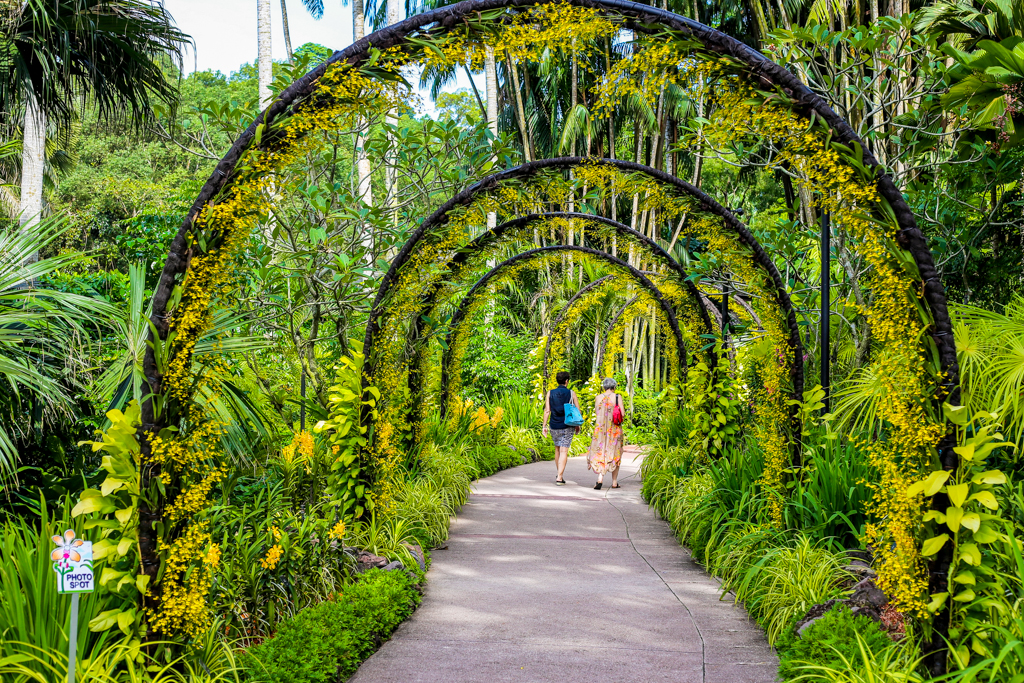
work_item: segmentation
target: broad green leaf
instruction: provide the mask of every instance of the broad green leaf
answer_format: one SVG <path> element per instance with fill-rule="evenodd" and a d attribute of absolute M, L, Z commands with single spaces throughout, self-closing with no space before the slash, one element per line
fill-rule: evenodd
<path fill-rule="evenodd" d="M 943 592 L 941 593 L 936 593 L 931 595 L 932 599 L 927 606 L 928 611 L 933 614 L 937 613 L 943 606 L 949 596 L 949 592 Z"/>
<path fill-rule="evenodd" d="M 977 532 L 981 522 L 980 516 L 978 513 L 971 512 L 964 514 L 961 520 L 961 525 L 969 529 L 973 532 Z"/>
<path fill-rule="evenodd" d="M 954 596 L 952 600 L 959 602 L 967 602 L 972 600 L 976 597 L 975 593 L 973 589 L 968 588 Z"/>
<path fill-rule="evenodd" d="M 98 632 L 108 630 L 117 623 L 121 610 L 116 609 L 102 612 L 91 620 L 88 625 L 91 632 Z"/>

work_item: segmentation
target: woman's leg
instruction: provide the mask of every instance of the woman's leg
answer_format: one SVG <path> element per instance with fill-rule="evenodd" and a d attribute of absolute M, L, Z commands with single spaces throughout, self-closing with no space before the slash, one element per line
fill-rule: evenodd
<path fill-rule="evenodd" d="M 621 460 L 616 462 L 615 466 L 612 472 L 612 486 L 614 487 L 618 485 L 617 481 Z"/>
<path fill-rule="evenodd" d="M 555 447 L 557 474 L 556 480 L 560 481 L 564 480 L 564 471 L 566 467 L 569 449 L 568 447 Z"/>

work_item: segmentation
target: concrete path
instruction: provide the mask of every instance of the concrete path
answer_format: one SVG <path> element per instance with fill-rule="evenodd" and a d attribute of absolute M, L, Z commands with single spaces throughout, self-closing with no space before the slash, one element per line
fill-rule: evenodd
<path fill-rule="evenodd" d="M 696 565 L 668 528 L 641 499 L 636 451 L 626 453 L 620 475 L 621 489 L 595 491 L 584 458 L 570 458 L 564 487 L 554 486 L 554 463 L 542 462 L 509 469 L 476 483 L 473 494 L 455 522 L 447 549 L 434 551 L 422 606 L 350 680 L 355 683 L 419 683 L 592 682 L 755 683 L 776 681 L 777 662 L 762 633 L 740 607 L 719 599 L 718 583 Z"/>

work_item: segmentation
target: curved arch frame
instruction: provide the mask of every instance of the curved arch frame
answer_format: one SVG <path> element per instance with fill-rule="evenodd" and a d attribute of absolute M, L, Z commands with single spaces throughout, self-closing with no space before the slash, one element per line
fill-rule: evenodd
<path fill-rule="evenodd" d="M 709 334 L 713 329 L 711 320 L 699 291 L 689 278 L 686 270 L 678 261 L 652 239 L 622 223 L 600 215 L 575 212 L 546 212 L 521 216 L 502 223 L 478 236 L 461 248 L 444 266 L 453 276 L 457 276 L 466 263 L 474 254 L 498 240 L 507 232 L 525 227 L 531 223 L 554 219 L 572 219 L 597 223 L 612 228 L 618 235 L 630 237 L 646 247 L 657 257 L 665 262 L 693 301 L 704 326 Z M 424 318 L 435 304 L 436 297 L 444 285 L 443 280 L 437 280 L 423 298 L 423 304 L 413 323 L 413 338 L 422 338 Z M 420 372 L 417 367 L 417 360 L 413 359 L 410 368 L 408 384 L 412 395 L 418 395 L 421 389 Z M 714 349 L 709 349 L 709 359 L 713 365 L 716 359 Z"/>
<path fill-rule="evenodd" d="M 676 340 L 680 375 L 685 377 L 686 367 L 686 353 L 684 340 L 672 307 L 659 290 L 645 275 L 625 262 L 605 252 L 587 247 L 575 245 L 552 245 L 523 252 L 498 264 L 476 282 L 463 299 L 451 320 L 449 333 L 446 340 L 446 350 L 443 357 L 441 378 L 442 386 L 440 409 L 442 415 L 446 414 L 449 395 L 449 373 L 459 325 L 463 320 L 471 303 L 476 299 L 479 292 L 502 270 L 517 263 L 551 253 L 573 252 L 587 254 L 617 266 L 630 273 L 636 282 L 649 291 L 664 311 Z"/>
<path fill-rule="evenodd" d="M 621 171 L 643 174 L 698 201 L 700 208 L 721 218 L 724 227 L 752 252 L 751 257 L 766 276 L 777 303 L 785 314 L 789 335 L 787 340 L 793 356 L 790 377 L 794 395 L 800 397 L 803 391 L 803 347 L 795 311 L 780 273 L 768 254 L 749 230 L 733 213 L 695 186 L 667 173 L 630 161 L 589 157 L 562 157 L 535 161 L 494 174 L 468 187 L 449 199 L 423 221 L 406 242 L 382 280 L 372 307 L 365 332 L 363 352 L 368 362 L 372 363 L 373 346 L 381 327 L 380 318 L 383 313 L 385 301 L 398 280 L 398 272 L 410 260 L 417 245 L 434 228 L 447 222 L 449 213 L 457 207 L 468 205 L 480 194 L 496 188 L 501 183 L 530 177 L 546 169 L 566 170 L 585 164 L 603 164 Z M 371 411 L 366 407 L 363 419 L 364 425 L 369 421 Z M 364 391 L 369 385 L 369 379 L 364 372 Z"/>

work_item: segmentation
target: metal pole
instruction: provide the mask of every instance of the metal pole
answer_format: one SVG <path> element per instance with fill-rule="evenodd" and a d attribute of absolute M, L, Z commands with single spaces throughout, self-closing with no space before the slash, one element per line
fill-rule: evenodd
<path fill-rule="evenodd" d="M 828 212 L 823 212 L 821 220 L 821 278 L 820 282 L 821 292 L 820 355 L 820 382 L 824 393 L 822 414 L 829 412 L 830 406 L 830 246 L 830 218 Z"/>
<path fill-rule="evenodd" d="M 73 593 L 71 603 L 69 641 L 68 670 L 67 683 L 75 683 L 75 671 L 77 648 L 78 617 L 80 593 Z"/>
<path fill-rule="evenodd" d="M 301 387 L 300 391 L 301 395 L 300 412 L 300 431 L 305 431 L 306 411 L 306 405 L 305 401 L 306 397 L 306 377 L 303 369 L 301 377 Z"/>

